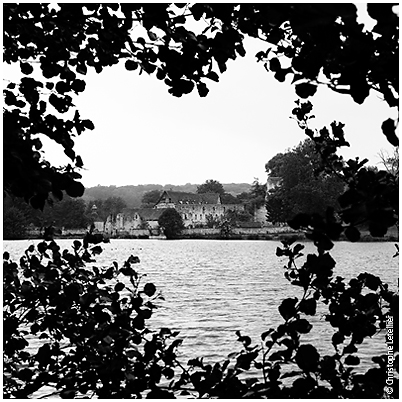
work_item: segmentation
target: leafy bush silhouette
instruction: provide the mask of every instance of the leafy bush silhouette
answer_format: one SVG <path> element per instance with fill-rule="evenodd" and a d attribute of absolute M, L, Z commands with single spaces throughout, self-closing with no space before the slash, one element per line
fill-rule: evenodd
<path fill-rule="evenodd" d="M 156 333 L 151 333 L 144 324 L 152 315 L 161 296 L 153 283 L 142 284 L 144 278 L 133 267 L 140 262 L 138 257 L 130 256 L 120 268 L 115 261 L 107 268 L 90 267 L 86 265 L 95 261 L 93 257 L 102 251 L 100 243 L 107 241 L 102 235 L 88 232 L 82 241 L 74 240 L 71 251 L 61 249 L 54 240 L 42 241 L 35 247 L 31 245 L 17 264 L 11 261 L 8 253 L 4 253 L 4 398 L 27 398 L 45 385 L 49 385 L 63 398 L 72 398 L 88 394 L 102 398 L 127 398 L 140 397 L 144 390 L 152 395 L 166 397 L 172 395 L 167 391 L 159 390 L 157 385 L 163 378 L 170 379 L 174 374 L 175 349 L 182 342 L 174 338 L 178 335 L 165 328 Z M 34 339 L 42 345 L 36 350 L 30 344 Z"/>

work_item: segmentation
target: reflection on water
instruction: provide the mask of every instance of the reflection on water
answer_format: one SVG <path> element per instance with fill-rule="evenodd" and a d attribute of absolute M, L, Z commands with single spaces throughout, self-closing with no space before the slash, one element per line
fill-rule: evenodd
<path fill-rule="evenodd" d="M 104 251 L 98 258 L 98 264 L 108 266 L 115 260 L 121 265 L 131 254 L 139 256 L 141 263 L 135 268 L 141 273 L 146 273 L 145 281 L 153 282 L 162 292 L 165 300 L 149 321 L 149 325 L 154 328 L 166 327 L 180 331 L 180 336 L 184 341 L 180 351 L 184 363 L 192 357 L 204 356 L 204 361 L 219 361 L 225 359 L 229 353 L 241 349 L 234 331 L 239 330 L 252 337 L 254 344 L 260 342 L 260 334 L 282 322 L 277 308 L 283 298 L 302 295 L 301 289 L 290 285 L 283 275 L 284 258 L 277 258 L 274 251 L 281 243 L 273 241 L 168 240 L 111 240 L 110 244 L 104 244 Z M 396 291 L 398 277 L 398 260 L 392 257 L 395 251 L 394 243 L 355 243 L 339 242 L 331 252 L 337 263 L 335 274 L 347 279 L 362 272 L 368 272 L 379 276 Z M 334 331 L 323 318 L 324 310 L 319 310 L 317 316 L 308 319 L 315 325 L 308 339 L 314 341 L 321 353 L 332 353 L 331 338 Z M 386 353 L 383 333 L 361 346 L 362 353 Z M 29 244 L 36 244 L 38 241 L 5 241 L 4 248 L 17 260 Z M 70 247 L 72 240 L 59 240 L 61 247 Z M 305 254 L 315 250 L 311 243 L 305 243 Z"/>

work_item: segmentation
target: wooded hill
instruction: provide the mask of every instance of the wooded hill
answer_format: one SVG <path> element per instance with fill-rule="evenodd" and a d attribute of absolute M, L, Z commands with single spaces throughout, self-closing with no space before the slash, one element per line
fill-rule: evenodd
<path fill-rule="evenodd" d="M 97 199 L 105 200 L 110 197 L 121 197 L 126 203 L 128 208 L 139 208 L 141 205 L 141 201 L 144 194 L 149 191 L 156 190 L 164 191 L 165 190 L 179 191 L 196 193 L 198 184 L 187 183 L 183 185 L 177 185 L 169 184 L 165 185 L 155 184 L 138 185 L 116 186 L 113 185 L 109 186 L 105 186 L 99 185 L 94 187 L 86 188 L 82 199 L 88 202 Z M 245 183 L 229 183 L 223 185 L 225 192 L 235 196 L 244 192 L 249 192 L 252 186 L 251 184 Z"/>

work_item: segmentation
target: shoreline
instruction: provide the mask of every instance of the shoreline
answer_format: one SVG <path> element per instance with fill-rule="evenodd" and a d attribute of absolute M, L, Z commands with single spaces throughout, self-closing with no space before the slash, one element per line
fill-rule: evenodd
<path fill-rule="evenodd" d="M 303 232 L 283 232 L 281 233 L 259 233 L 235 234 L 223 235 L 215 233 L 211 234 L 185 234 L 168 240 L 242 240 L 279 241 L 285 240 L 291 238 L 295 238 L 296 241 L 306 241 L 310 242 L 311 240 L 307 238 Z M 359 240 L 353 243 L 386 242 L 399 242 L 399 236 L 391 234 L 383 237 L 374 237 L 363 231 Z M 157 236 L 147 235 L 140 235 L 120 234 L 109 236 L 106 234 L 110 239 L 153 240 L 166 240 L 166 236 L 162 235 Z M 83 237 L 83 233 L 67 233 L 64 235 L 54 236 L 54 240 L 67 239 L 79 239 Z M 7 241 L 12 240 L 43 240 L 43 236 L 29 236 L 21 238 L 9 239 L 2 239 Z M 345 235 L 341 235 L 338 240 L 333 240 L 335 243 L 339 241 L 348 241 Z"/>

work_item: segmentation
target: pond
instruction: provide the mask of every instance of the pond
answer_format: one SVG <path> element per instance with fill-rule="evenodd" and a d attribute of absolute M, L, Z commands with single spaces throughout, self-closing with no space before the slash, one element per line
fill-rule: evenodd
<path fill-rule="evenodd" d="M 251 337 L 254 345 L 261 342 L 261 333 L 283 322 L 278 310 L 281 300 L 287 297 L 302 297 L 302 289 L 292 285 L 283 277 L 285 258 L 278 258 L 275 254 L 276 248 L 282 244 L 276 241 L 212 240 L 113 240 L 103 246 L 104 252 L 96 258 L 99 266 L 110 266 L 114 260 L 120 265 L 131 255 L 139 256 L 141 263 L 133 267 L 140 273 L 146 274 L 144 282 L 153 282 L 162 293 L 166 301 L 159 302 L 160 307 L 149 321 L 149 325 L 156 329 L 164 327 L 179 331 L 183 343 L 179 350 L 180 359 L 184 364 L 191 358 L 203 356 L 205 362 L 224 361 L 229 353 L 240 350 L 241 346 L 235 334 L 237 330 Z M 349 279 L 365 271 L 379 276 L 395 291 L 398 285 L 398 259 L 393 257 L 396 247 L 392 242 L 360 243 L 337 242 L 331 253 L 337 263 L 334 273 Z M 331 338 L 334 331 L 324 319 L 324 310 L 318 310 L 318 314 L 311 319 L 314 327 L 311 333 L 302 337 L 307 341 L 313 341 L 321 353 L 333 353 Z M 361 346 L 360 353 L 366 365 L 370 364 L 369 353 L 386 353 L 384 334 L 380 333 Z M 29 245 L 39 241 L 4 241 L 3 246 L 16 261 Z M 310 242 L 301 242 L 305 245 L 304 254 L 316 251 Z M 69 248 L 73 240 L 57 240 L 62 248 Z M 300 264 L 304 261 L 302 256 Z"/>

